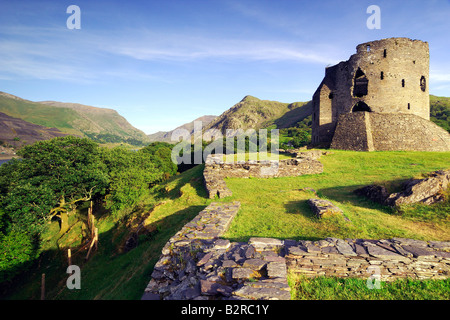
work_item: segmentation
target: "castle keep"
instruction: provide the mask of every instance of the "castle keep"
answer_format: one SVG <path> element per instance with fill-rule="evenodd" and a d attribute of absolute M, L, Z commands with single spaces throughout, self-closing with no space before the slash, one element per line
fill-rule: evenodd
<path fill-rule="evenodd" d="M 356 47 L 357 52 L 347 60 L 336 65 L 326 68 L 324 78 L 313 96 L 312 140 L 313 144 L 329 146 L 336 149 L 371 151 L 376 150 L 401 150 L 446 151 L 450 150 L 450 135 L 443 129 L 429 121 L 430 110 L 428 85 L 429 79 L 429 50 L 427 42 L 405 38 L 390 38 L 361 44 Z"/>

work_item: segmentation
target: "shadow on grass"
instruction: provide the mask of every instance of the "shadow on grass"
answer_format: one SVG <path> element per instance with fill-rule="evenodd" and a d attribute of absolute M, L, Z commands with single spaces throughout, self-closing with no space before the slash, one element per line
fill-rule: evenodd
<path fill-rule="evenodd" d="M 32 262 L 31 266 L 8 283 L 1 283 L 0 288 L 1 298 L 5 300 L 39 300 L 41 293 L 41 275 L 45 273 L 46 300 L 88 300 L 99 299 L 114 300 L 118 299 L 129 300 L 140 300 L 146 286 L 150 280 L 154 265 L 158 261 L 162 249 L 169 239 L 202 210 L 207 206 L 203 205 L 194 205 L 175 212 L 154 223 L 155 232 L 139 234 L 139 241 L 135 247 L 123 253 L 119 252 L 120 246 L 123 241 L 129 234 L 122 231 L 123 227 L 118 223 L 106 232 L 100 232 L 99 237 L 98 250 L 91 253 L 89 260 L 85 260 L 87 250 L 79 251 L 79 247 L 72 247 L 72 264 L 81 267 L 81 290 L 67 289 L 66 282 L 70 275 L 66 273 L 68 265 L 67 256 L 67 246 L 58 250 L 54 249 L 44 251 L 36 261 Z"/>

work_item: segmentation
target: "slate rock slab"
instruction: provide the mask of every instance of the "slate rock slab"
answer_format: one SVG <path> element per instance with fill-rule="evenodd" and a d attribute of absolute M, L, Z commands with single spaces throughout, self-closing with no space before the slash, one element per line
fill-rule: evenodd
<path fill-rule="evenodd" d="M 326 216 L 330 216 L 338 214 L 343 214 L 343 211 L 332 203 L 330 201 L 321 199 L 309 199 L 308 202 L 314 214 L 319 218 L 325 217 Z"/>

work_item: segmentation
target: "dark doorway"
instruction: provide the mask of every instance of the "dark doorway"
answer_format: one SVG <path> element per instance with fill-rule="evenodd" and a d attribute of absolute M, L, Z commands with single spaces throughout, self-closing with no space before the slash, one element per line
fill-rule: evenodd
<path fill-rule="evenodd" d="M 360 101 L 356 103 L 352 109 L 352 112 L 360 112 L 362 111 L 366 112 L 370 112 L 372 111 L 369 106 L 365 103 L 361 101 Z"/>
<path fill-rule="evenodd" d="M 358 69 L 355 74 L 354 82 L 353 95 L 355 97 L 361 97 L 367 95 L 368 91 L 368 80 L 366 76 L 363 71 L 359 68 Z"/>

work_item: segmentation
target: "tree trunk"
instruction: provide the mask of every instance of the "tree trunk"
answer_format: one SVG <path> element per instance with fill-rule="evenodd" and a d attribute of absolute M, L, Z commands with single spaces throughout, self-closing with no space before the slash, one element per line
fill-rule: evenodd
<path fill-rule="evenodd" d="M 63 235 L 69 229 L 68 216 L 67 212 L 66 210 L 62 210 L 60 213 L 60 222 L 61 220 L 60 229 L 60 235 Z"/>

